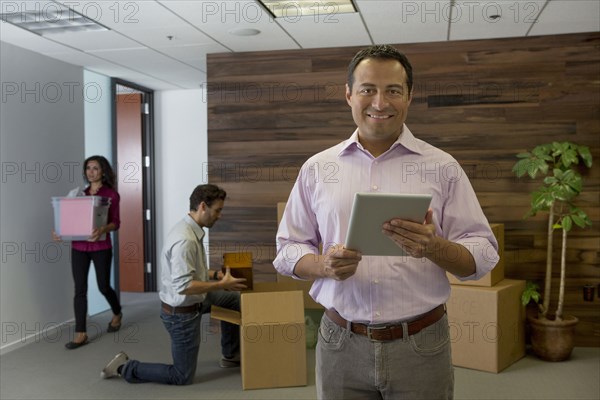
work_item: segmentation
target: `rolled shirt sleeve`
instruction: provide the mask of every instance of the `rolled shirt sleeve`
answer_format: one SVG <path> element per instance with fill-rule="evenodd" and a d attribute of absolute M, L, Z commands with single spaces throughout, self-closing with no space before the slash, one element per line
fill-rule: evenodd
<path fill-rule="evenodd" d="M 194 244 L 188 241 L 181 241 L 174 244 L 171 249 L 171 279 L 172 277 L 171 285 L 172 291 L 177 294 L 180 294 L 188 288 L 195 275 L 196 271 L 194 264 L 198 258 Z"/>

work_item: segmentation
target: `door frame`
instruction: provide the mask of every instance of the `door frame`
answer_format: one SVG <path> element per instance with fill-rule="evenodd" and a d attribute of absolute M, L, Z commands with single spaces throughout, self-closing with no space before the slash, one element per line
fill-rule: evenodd
<path fill-rule="evenodd" d="M 143 209 L 147 210 L 143 228 L 144 244 L 144 292 L 155 292 L 157 288 L 156 239 L 156 222 L 155 176 L 154 165 L 155 161 L 154 150 L 154 90 L 142 86 L 119 78 L 111 78 L 112 136 L 112 143 L 113 161 L 117 158 L 117 110 L 116 97 L 118 93 L 118 86 L 130 88 L 142 94 L 142 103 L 147 105 L 147 112 L 142 113 L 142 164 Z M 115 275 L 115 290 L 120 294 L 120 277 L 119 250 L 118 246 L 113 246 L 116 270 Z M 119 239 L 117 229 L 115 233 L 117 244 Z"/>

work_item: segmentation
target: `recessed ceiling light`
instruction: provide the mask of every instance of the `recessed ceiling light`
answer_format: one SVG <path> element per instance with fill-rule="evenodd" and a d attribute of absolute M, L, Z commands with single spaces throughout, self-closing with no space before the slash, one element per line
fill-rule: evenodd
<path fill-rule="evenodd" d="M 256 29 L 250 28 L 237 28 L 239 29 L 234 29 L 229 31 L 230 34 L 238 36 L 252 36 L 257 35 L 261 33 L 261 31 Z"/>
<path fill-rule="evenodd" d="M 352 0 L 259 0 L 273 15 L 276 18 L 290 18 L 295 20 L 300 17 L 331 16 L 338 14 L 349 13 L 355 13 L 356 10 L 353 4 Z"/>
<path fill-rule="evenodd" d="M 1 20 L 41 36 L 71 32 L 100 31 L 106 31 L 110 29 L 85 16 L 57 2 L 53 1 L 44 3 L 43 8 L 38 2 L 30 6 L 24 2 L 19 3 L 15 2 L 11 4 L 11 7 L 3 7 L 3 11 L 8 11 L 0 14 Z"/>

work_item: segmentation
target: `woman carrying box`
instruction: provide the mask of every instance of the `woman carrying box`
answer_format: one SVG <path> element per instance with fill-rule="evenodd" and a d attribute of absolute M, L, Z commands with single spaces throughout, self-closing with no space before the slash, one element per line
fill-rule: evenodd
<path fill-rule="evenodd" d="M 84 190 L 85 196 L 99 196 L 111 198 L 108 213 L 107 224 L 93 230 L 90 237 L 85 241 L 73 241 L 71 257 L 73 278 L 75 285 L 74 305 L 76 326 L 74 339 L 66 344 L 66 349 L 76 349 L 88 343 L 88 339 L 86 327 L 87 305 L 87 287 L 90 262 L 94 262 L 98 287 L 108 302 L 114 315 L 107 329 L 108 333 L 120 330 L 122 317 L 120 302 L 115 291 L 110 285 L 110 281 L 112 257 L 112 245 L 109 232 L 118 230 L 120 225 L 119 210 L 119 204 L 120 196 L 114 188 L 115 180 L 114 172 L 106 158 L 102 156 L 95 155 L 86 159 L 83 168 L 83 174 L 85 181 L 90 185 Z M 61 239 L 54 234 L 56 241 Z"/>

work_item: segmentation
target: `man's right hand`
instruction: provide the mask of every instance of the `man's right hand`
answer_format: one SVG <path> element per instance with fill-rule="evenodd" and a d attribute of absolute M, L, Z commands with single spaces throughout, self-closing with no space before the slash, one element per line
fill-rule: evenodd
<path fill-rule="evenodd" d="M 359 263 L 363 256 L 357 251 L 347 249 L 342 246 L 332 246 L 323 257 L 323 271 L 326 277 L 341 281 L 347 279 L 355 274 Z"/>
<path fill-rule="evenodd" d="M 248 287 L 243 283 L 247 280 L 244 278 L 236 278 L 231 275 L 230 268 L 226 266 L 226 271 L 219 283 L 222 287 L 222 288 L 226 290 L 239 291 L 246 289 Z"/>

